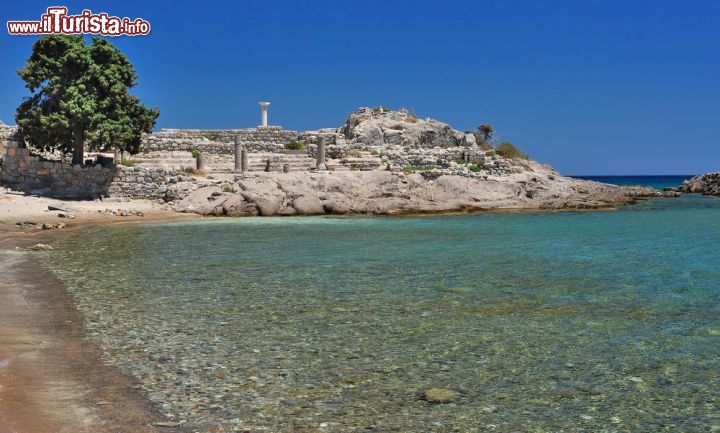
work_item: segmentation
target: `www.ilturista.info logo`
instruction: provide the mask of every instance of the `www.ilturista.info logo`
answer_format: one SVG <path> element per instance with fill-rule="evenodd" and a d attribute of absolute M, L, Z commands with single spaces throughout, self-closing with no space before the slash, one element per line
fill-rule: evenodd
<path fill-rule="evenodd" d="M 151 27 L 149 22 L 141 18 L 131 20 L 127 17 L 121 18 L 103 13 L 96 14 L 89 10 L 83 10 L 81 14 L 68 16 L 68 8 L 63 6 L 47 7 L 47 12 L 41 16 L 39 21 L 7 21 L 8 32 L 12 35 L 80 34 L 91 34 L 107 36 L 117 36 L 126 35 L 133 36 L 149 34 Z"/>

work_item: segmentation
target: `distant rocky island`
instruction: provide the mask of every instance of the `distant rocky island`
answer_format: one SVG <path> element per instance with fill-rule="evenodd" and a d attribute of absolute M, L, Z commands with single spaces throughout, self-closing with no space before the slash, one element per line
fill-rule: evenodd
<path fill-rule="evenodd" d="M 714 172 L 712 173 L 708 173 L 694 177 L 684 182 L 679 189 L 680 191 L 690 193 L 698 193 L 706 195 L 713 195 L 720 196 L 720 172 Z"/>

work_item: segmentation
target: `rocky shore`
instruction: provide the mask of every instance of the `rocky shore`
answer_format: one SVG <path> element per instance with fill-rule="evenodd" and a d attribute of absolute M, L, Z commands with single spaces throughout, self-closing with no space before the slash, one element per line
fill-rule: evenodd
<path fill-rule="evenodd" d="M 429 172 L 407 174 L 387 171 L 353 172 L 338 172 L 255 173 L 238 175 L 218 181 L 216 185 L 197 189 L 171 205 L 176 211 L 211 216 L 261 216 L 374 214 L 379 215 L 395 215 L 490 211 L 605 209 L 632 203 L 643 197 L 674 196 L 648 187 L 623 187 L 565 177 L 545 166 L 529 161 L 530 170 L 512 175 L 481 178 Z"/>
<path fill-rule="evenodd" d="M 720 196 L 720 172 L 716 172 L 712 173 L 708 173 L 694 177 L 684 182 L 680 188 L 680 191 L 690 193 L 698 193 L 706 195 L 713 195 Z"/>

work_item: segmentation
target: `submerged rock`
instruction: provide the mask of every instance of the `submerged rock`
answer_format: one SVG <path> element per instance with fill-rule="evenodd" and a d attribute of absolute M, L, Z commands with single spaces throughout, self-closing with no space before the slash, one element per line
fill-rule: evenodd
<path fill-rule="evenodd" d="M 51 250 L 55 249 L 51 246 L 46 244 L 38 243 L 40 244 L 36 244 L 32 247 L 30 248 L 33 250 Z"/>
<path fill-rule="evenodd" d="M 435 403 L 440 404 L 445 403 L 449 403 L 455 401 L 459 397 L 458 393 L 452 390 L 443 388 L 431 388 L 423 392 L 422 398 L 427 401 L 431 403 Z"/>

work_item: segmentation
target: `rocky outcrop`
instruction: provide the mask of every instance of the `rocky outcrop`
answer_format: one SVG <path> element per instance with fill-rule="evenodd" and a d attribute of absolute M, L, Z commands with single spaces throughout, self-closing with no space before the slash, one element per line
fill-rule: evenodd
<path fill-rule="evenodd" d="M 530 171 L 486 179 L 447 174 L 428 176 L 426 172 L 408 174 L 385 171 L 353 172 L 333 172 L 250 173 L 235 176 L 221 185 L 196 190 L 174 205 L 177 211 L 219 216 L 353 214 L 393 215 L 494 210 L 531 210 L 602 209 L 635 202 L 639 197 L 663 195 L 660 191 L 650 188 L 635 187 L 629 188 L 563 177 L 538 164 Z"/>
<path fill-rule="evenodd" d="M 691 193 L 699 193 L 707 195 L 715 195 L 720 196 L 720 172 L 715 172 L 713 173 L 708 173 L 694 177 L 691 179 L 684 181 L 680 188 L 680 191 Z"/>
<path fill-rule="evenodd" d="M 451 147 L 461 145 L 465 138 L 464 134 L 452 128 L 447 124 L 431 119 L 420 119 L 403 108 L 398 111 L 388 110 L 382 107 L 362 108 L 350 114 L 339 132 L 343 134 L 345 138 L 353 143 L 361 143 L 368 146 L 396 145 L 406 148 L 416 148 Z"/>

